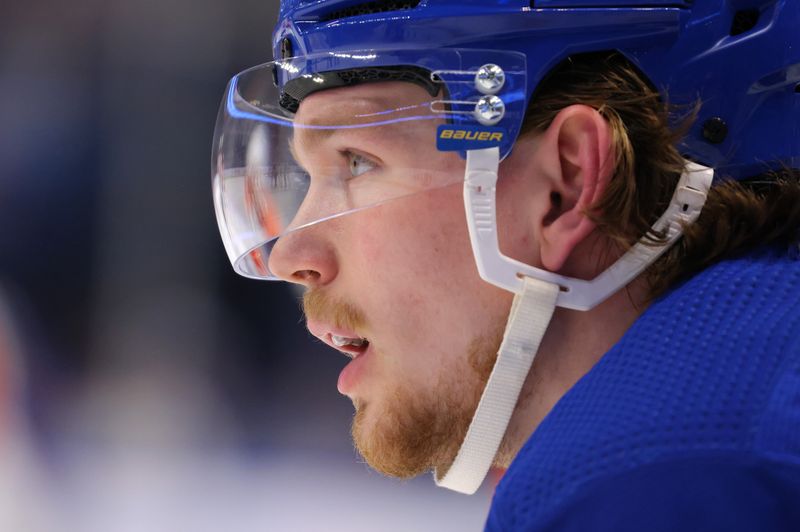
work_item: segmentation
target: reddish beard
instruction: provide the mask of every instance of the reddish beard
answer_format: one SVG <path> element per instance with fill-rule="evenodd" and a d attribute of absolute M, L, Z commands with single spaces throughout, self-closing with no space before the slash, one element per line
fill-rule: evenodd
<path fill-rule="evenodd" d="M 442 476 L 452 463 L 465 436 L 484 387 L 491 372 L 502 337 L 502 327 L 492 335 L 473 339 L 465 356 L 451 367 L 441 366 L 437 385 L 432 389 L 414 388 L 415 382 L 401 380 L 378 398 L 354 399 L 355 413 L 351 432 L 357 451 L 373 469 L 393 477 L 410 478 L 434 469 Z M 365 314 L 354 305 L 329 298 L 318 290 L 308 290 L 303 299 L 304 311 L 308 319 L 333 324 L 338 328 L 363 331 L 366 327 Z M 372 344 L 375 357 L 381 357 L 380 345 Z"/>
<path fill-rule="evenodd" d="M 329 297 L 319 290 L 309 289 L 304 293 L 303 300 L 303 310 L 307 319 L 331 324 L 338 328 L 349 330 L 362 330 L 366 328 L 366 321 L 364 313 L 354 305 L 343 301 L 335 300 Z"/>

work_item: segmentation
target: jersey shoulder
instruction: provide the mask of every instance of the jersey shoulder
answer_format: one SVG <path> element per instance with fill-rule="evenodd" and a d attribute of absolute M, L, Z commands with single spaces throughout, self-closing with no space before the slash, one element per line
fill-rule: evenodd
<path fill-rule="evenodd" d="M 603 475 L 582 485 L 563 503 L 558 505 L 547 518 L 539 521 L 518 519 L 509 527 L 497 522 L 499 515 L 494 513 L 487 524 L 489 530 L 537 531 L 544 532 L 671 532 L 683 530 L 702 530 L 708 532 L 787 532 L 800 530 L 800 464 L 772 460 L 745 453 L 735 454 L 717 453 L 656 461 L 629 468 L 616 474 Z"/>
<path fill-rule="evenodd" d="M 758 464 L 754 472 L 765 464 L 784 464 L 800 475 L 800 262 L 797 255 L 767 250 L 720 263 L 698 274 L 654 303 L 597 365 L 563 397 L 524 446 L 498 486 L 486 529 L 509 530 L 539 530 L 593 486 L 617 483 L 638 482 L 637 471 L 658 471 L 659 464 L 689 463 L 715 471 Z"/>

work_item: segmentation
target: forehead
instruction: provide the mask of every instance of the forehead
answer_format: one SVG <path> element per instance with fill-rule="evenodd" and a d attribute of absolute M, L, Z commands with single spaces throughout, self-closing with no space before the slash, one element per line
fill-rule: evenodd
<path fill-rule="evenodd" d="M 441 152 L 437 150 L 436 133 L 438 126 L 445 123 L 444 115 L 431 109 L 430 103 L 440 98 L 432 97 L 423 87 L 407 82 L 376 82 L 349 87 L 323 90 L 309 96 L 302 101 L 295 116 L 293 133 L 289 146 L 294 160 L 306 169 L 311 169 L 315 163 L 321 163 L 332 150 L 354 150 L 378 159 L 388 168 L 423 169 L 427 172 L 456 172 L 461 179 L 464 163 L 456 152 Z"/>
<path fill-rule="evenodd" d="M 415 84 L 404 82 L 374 82 L 348 87 L 343 87 L 323 90 L 312 94 L 302 101 L 294 119 L 295 125 L 316 126 L 340 126 L 378 124 L 399 118 L 415 116 L 429 116 L 434 114 L 428 104 L 432 99 L 425 90 Z"/>
<path fill-rule="evenodd" d="M 375 82 L 355 86 L 323 90 L 312 94 L 302 101 L 293 121 L 293 137 L 290 141 L 290 149 L 295 160 L 299 163 L 313 153 L 323 153 L 322 147 L 344 142 L 353 144 L 350 148 L 365 149 L 368 145 L 372 155 L 389 155 L 387 150 L 391 151 L 393 157 L 410 157 L 412 153 L 435 150 L 436 127 L 443 122 L 441 115 L 433 112 L 430 106 L 431 96 L 419 86 L 405 82 Z"/>

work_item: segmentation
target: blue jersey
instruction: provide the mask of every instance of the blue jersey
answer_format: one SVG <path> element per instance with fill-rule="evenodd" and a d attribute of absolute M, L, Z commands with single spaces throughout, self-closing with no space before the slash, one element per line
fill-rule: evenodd
<path fill-rule="evenodd" d="M 654 532 L 659 531 L 800 531 L 800 258 L 795 247 L 790 254 L 769 250 L 713 265 L 653 303 L 608 353 L 557 404 L 519 452 L 497 488 L 485 529 L 492 531 Z"/>

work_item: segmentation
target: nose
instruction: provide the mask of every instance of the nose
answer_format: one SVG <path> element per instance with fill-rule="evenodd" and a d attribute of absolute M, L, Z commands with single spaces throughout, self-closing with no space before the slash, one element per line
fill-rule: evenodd
<path fill-rule="evenodd" d="M 325 239 L 320 228 L 312 226 L 291 231 L 280 237 L 275 243 L 270 253 L 268 263 L 269 270 L 277 277 L 282 280 L 302 285 L 306 287 L 318 287 L 330 283 L 336 276 L 338 272 L 338 265 L 335 252 L 329 241 Z"/>

